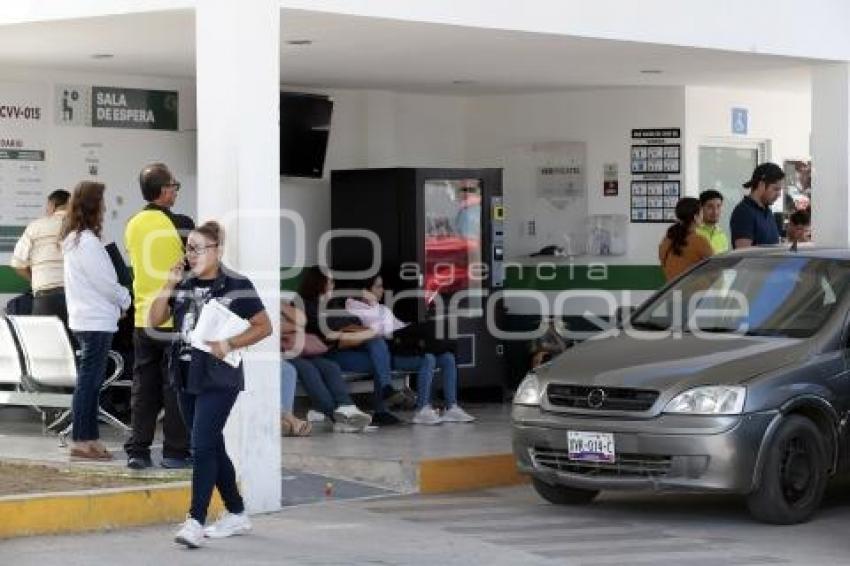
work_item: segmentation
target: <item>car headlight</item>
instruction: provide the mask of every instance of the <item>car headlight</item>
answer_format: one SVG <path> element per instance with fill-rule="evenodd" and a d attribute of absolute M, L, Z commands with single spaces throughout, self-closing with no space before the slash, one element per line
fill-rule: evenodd
<path fill-rule="evenodd" d="M 542 392 L 538 378 L 534 373 L 529 373 L 520 384 L 513 399 L 514 404 L 520 405 L 539 406 Z"/>
<path fill-rule="evenodd" d="M 703 415 L 736 415 L 742 413 L 746 396 L 746 388 L 739 386 L 701 386 L 681 393 L 669 402 L 664 410 L 665 413 Z"/>

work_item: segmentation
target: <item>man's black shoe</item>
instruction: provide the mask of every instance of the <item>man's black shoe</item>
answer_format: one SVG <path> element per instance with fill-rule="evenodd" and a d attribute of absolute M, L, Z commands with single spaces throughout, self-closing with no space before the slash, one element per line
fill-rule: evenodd
<path fill-rule="evenodd" d="M 180 458 L 164 457 L 161 462 L 161 466 L 166 469 L 191 469 L 193 466 L 193 462 L 192 458 Z"/>
<path fill-rule="evenodd" d="M 405 396 L 403 392 L 394 388 L 390 385 L 385 385 L 382 391 L 382 397 L 385 403 L 391 408 L 398 406 L 404 403 L 405 400 Z"/>
<path fill-rule="evenodd" d="M 387 411 L 381 411 L 373 414 L 371 424 L 378 427 L 385 426 L 391 426 L 398 425 L 402 423 L 401 419 L 400 419 L 391 413 Z"/>
<path fill-rule="evenodd" d="M 152 462 L 149 456 L 148 457 L 140 456 L 131 456 L 128 458 L 127 467 L 130 469 L 136 470 L 140 470 L 152 467 Z"/>

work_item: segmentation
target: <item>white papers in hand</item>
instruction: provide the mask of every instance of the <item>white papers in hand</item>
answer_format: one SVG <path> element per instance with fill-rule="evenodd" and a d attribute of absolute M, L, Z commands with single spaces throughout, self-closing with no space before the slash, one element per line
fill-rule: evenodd
<path fill-rule="evenodd" d="M 204 304 L 195 327 L 191 334 L 191 347 L 210 353 L 211 349 L 205 342 L 216 342 L 226 340 L 242 333 L 250 327 L 249 322 L 235 314 L 217 300 L 213 299 Z M 237 368 L 242 358 L 242 349 L 230 351 L 223 361 Z"/>

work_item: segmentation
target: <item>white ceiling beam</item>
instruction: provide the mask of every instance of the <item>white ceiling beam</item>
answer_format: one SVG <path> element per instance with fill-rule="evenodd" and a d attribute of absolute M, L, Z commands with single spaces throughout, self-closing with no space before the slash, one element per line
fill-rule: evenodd
<path fill-rule="evenodd" d="M 86 18 L 114 15 L 140 13 L 194 8 L 197 0 L 37 0 L 17 0 L 3 2 L 3 8 L 0 12 L 0 25 L 5 25 Z"/>

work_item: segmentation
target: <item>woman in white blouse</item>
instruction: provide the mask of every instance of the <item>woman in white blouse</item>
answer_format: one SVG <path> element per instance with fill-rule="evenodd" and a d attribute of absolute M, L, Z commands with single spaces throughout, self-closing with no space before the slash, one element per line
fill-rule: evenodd
<path fill-rule="evenodd" d="M 120 285 L 112 263 L 101 241 L 105 205 L 103 196 L 105 187 L 102 183 L 83 181 L 75 187 L 61 233 L 64 261 L 64 278 L 69 324 L 80 348 L 76 385 L 72 405 L 73 419 L 71 457 L 92 460 L 108 460 L 113 457 L 99 440 L 98 421 L 98 395 L 106 370 L 108 354 L 119 319 L 131 305 L 131 299 L 128 290 Z"/>

